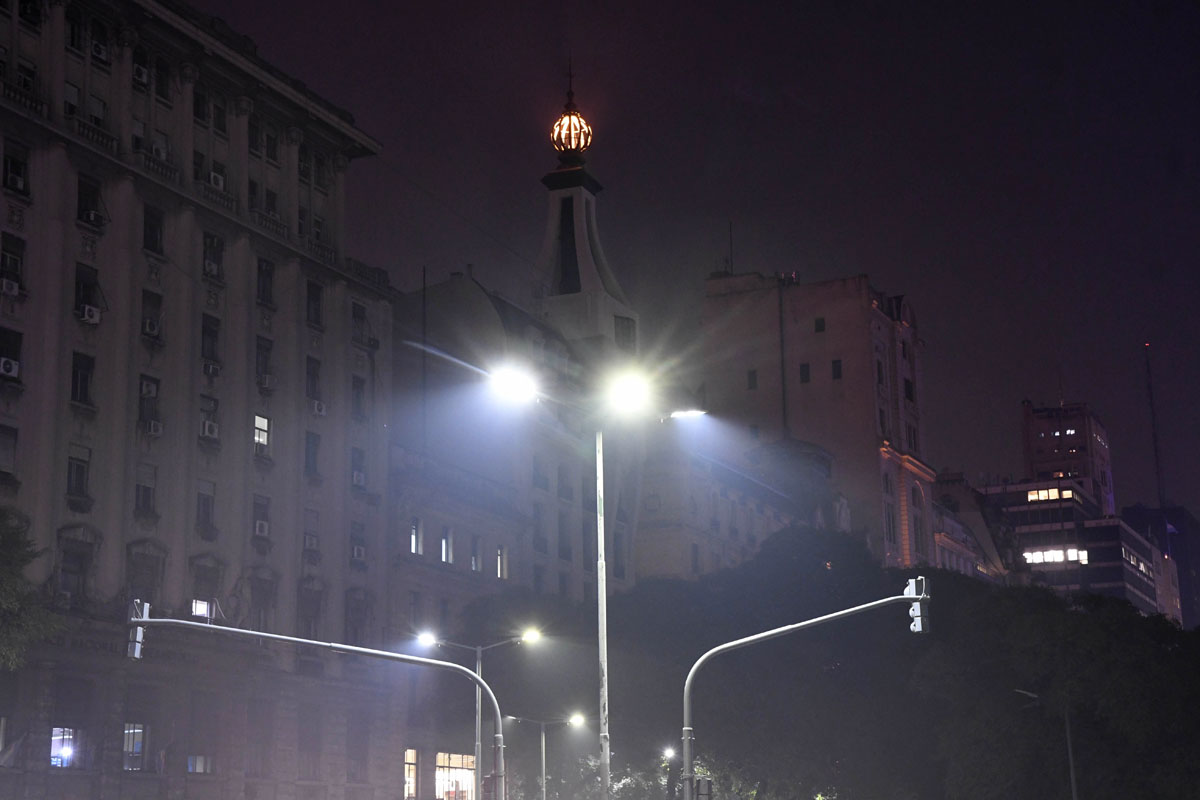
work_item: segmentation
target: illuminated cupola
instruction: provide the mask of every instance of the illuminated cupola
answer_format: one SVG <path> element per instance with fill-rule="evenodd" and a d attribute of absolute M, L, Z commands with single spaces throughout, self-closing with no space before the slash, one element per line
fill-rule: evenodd
<path fill-rule="evenodd" d="M 603 187 L 584 169 L 584 152 L 591 146 L 593 130 L 575 105 L 573 89 L 569 84 L 564 110 L 552 127 L 551 141 L 558 154 L 559 167 L 542 178 L 542 182 L 550 191 L 547 231 L 542 251 L 537 263 L 538 295 L 541 316 L 556 326 L 568 339 L 587 344 L 597 352 L 610 352 L 614 349 L 629 354 L 637 352 L 637 318 L 603 255 L 595 222 L 595 197 Z"/>

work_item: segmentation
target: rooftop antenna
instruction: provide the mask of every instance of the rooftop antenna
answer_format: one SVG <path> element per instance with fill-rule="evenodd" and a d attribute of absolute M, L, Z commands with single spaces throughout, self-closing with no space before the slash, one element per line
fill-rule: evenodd
<path fill-rule="evenodd" d="M 1157 493 L 1160 512 L 1166 507 L 1165 490 L 1160 453 L 1157 419 L 1154 400 L 1151 364 L 1150 357 L 1150 343 L 1146 341 L 1143 348 L 1144 353 L 1146 376 L 1146 386 L 1151 419 L 1151 428 Z"/>

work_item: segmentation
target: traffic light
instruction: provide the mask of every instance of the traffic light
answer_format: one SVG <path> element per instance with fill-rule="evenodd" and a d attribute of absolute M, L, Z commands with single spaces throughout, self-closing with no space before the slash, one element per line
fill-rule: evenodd
<path fill-rule="evenodd" d="M 141 625 L 133 625 L 130 629 L 127 650 L 127 656 L 132 659 L 142 659 L 142 649 L 145 633 L 145 627 Z M 131 605 L 130 612 L 130 619 L 149 620 L 150 604 L 139 600 L 134 600 Z"/>
<path fill-rule="evenodd" d="M 911 604 L 909 614 L 912 619 L 910 630 L 915 633 L 928 633 L 930 624 L 928 604 L 927 583 L 925 577 L 918 577 L 913 579 L 909 579 L 903 596 L 917 598 Z"/>

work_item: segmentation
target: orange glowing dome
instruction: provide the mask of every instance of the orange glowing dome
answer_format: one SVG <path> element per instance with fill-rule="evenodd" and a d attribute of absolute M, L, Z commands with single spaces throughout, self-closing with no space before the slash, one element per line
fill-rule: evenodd
<path fill-rule="evenodd" d="M 569 90 L 563 113 L 554 124 L 551 135 L 552 144 L 556 150 L 565 153 L 582 153 L 590 146 L 592 138 L 592 129 L 579 112 L 573 101 L 573 91 Z"/>

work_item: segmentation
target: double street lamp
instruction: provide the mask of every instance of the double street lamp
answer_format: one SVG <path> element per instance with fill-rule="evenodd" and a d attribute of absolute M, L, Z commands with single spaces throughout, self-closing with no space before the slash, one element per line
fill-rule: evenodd
<path fill-rule="evenodd" d="M 426 647 L 437 646 L 452 647 L 475 652 L 475 666 L 474 673 L 477 678 L 482 679 L 482 656 L 485 651 L 510 644 L 535 643 L 541 639 L 541 632 L 535 628 L 528 628 L 519 636 L 506 639 L 487 645 L 470 646 L 440 639 L 433 632 L 422 632 L 417 636 L 418 643 Z M 482 744 L 481 739 L 482 717 L 482 696 L 480 686 L 477 682 L 475 696 L 474 774 L 475 778 L 474 795 L 473 800 L 482 800 Z"/>
<path fill-rule="evenodd" d="M 597 591 L 599 677 L 599 735 L 601 747 L 600 764 L 603 800 L 611 797 L 611 756 L 609 726 L 607 637 L 607 597 L 605 548 L 603 426 L 597 422 L 595 436 Z M 601 404 L 604 411 L 624 418 L 645 417 L 657 411 L 660 418 L 680 419 L 701 416 L 706 412 L 692 405 L 683 405 L 677 408 L 655 409 L 656 400 L 651 383 L 644 375 L 631 369 L 612 374 L 603 386 Z M 488 374 L 494 391 L 510 402 L 530 403 L 538 400 L 541 396 L 536 380 L 529 372 L 513 367 L 502 367 Z"/>
<path fill-rule="evenodd" d="M 540 731 L 540 776 L 541 800 L 547 800 L 546 761 L 546 729 L 548 725 L 553 726 L 566 725 L 577 728 L 582 726 L 586 721 L 585 717 L 579 712 L 575 712 L 566 720 L 554 720 L 550 721 L 538 720 L 509 714 L 506 718 L 521 722 L 527 722 L 539 725 Z"/>

